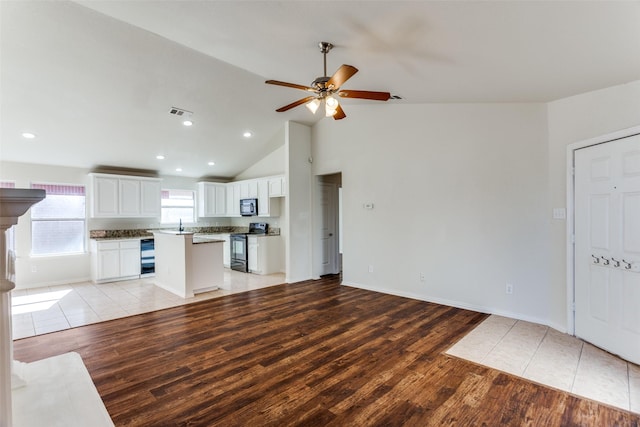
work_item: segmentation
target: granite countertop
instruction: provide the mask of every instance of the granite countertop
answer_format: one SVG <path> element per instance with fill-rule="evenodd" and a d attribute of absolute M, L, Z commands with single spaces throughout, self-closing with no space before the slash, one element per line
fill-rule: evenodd
<path fill-rule="evenodd" d="M 152 233 L 155 234 L 160 234 L 179 235 L 183 235 L 192 236 L 196 233 L 187 231 L 169 230 L 153 230 Z"/>
<path fill-rule="evenodd" d="M 198 236 L 194 237 L 192 242 L 193 244 L 212 243 L 224 243 L 225 241 L 220 239 L 210 238 Z"/>
<path fill-rule="evenodd" d="M 126 236 L 98 237 L 90 237 L 91 240 L 101 241 L 118 240 L 124 240 L 145 239 L 152 239 L 154 238 L 153 234 L 147 234 L 149 235 L 137 236 Z"/>
<path fill-rule="evenodd" d="M 147 229 L 104 230 L 89 230 L 89 238 L 95 240 L 121 240 L 126 239 L 153 238 L 153 232 L 162 232 L 178 234 L 177 228 L 160 228 L 151 230 Z M 248 227 L 236 226 L 218 226 L 214 227 L 186 227 L 182 234 L 210 235 L 211 234 L 225 234 L 244 233 L 248 232 Z M 259 236 L 280 236 L 280 228 L 273 228 L 265 235 Z"/>

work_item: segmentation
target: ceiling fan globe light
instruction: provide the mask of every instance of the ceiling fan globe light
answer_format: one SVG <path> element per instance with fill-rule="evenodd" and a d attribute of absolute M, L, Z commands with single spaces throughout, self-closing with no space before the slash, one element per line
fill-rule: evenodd
<path fill-rule="evenodd" d="M 337 108 L 339 104 L 337 100 L 333 97 L 328 95 L 325 99 L 325 116 L 327 117 L 331 117 L 335 115 L 337 111 Z"/>
<path fill-rule="evenodd" d="M 314 114 L 315 114 L 319 108 L 320 102 L 318 99 L 315 99 L 304 105 Z"/>

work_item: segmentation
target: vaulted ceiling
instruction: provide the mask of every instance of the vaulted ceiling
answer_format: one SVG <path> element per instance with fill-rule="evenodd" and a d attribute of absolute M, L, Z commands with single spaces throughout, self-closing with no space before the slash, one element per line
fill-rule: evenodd
<path fill-rule="evenodd" d="M 640 1 L 154 1 L 0 1 L 1 26 L 0 99 L 0 159 L 88 168 L 103 165 L 150 169 L 169 175 L 233 177 L 282 143 L 276 136 L 286 119 L 311 124 L 323 119 L 301 107 L 279 114 L 273 110 L 307 95 L 296 89 L 264 85 L 267 78 L 307 85 L 323 73 L 318 41 L 330 41 L 336 46 L 328 55 L 328 74 L 332 74 L 341 64 L 350 64 L 361 70 L 343 86 L 350 89 L 388 91 L 403 98 L 385 103 L 350 99 L 341 101 L 348 118 L 350 103 L 371 103 L 382 109 L 391 104 L 515 102 L 545 102 L 640 79 Z M 192 111 L 193 126 L 186 127 L 168 111 L 173 106 Z M 27 141 L 20 134 L 31 131 L 37 137 Z M 251 139 L 241 135 L 251 130 Z"/>

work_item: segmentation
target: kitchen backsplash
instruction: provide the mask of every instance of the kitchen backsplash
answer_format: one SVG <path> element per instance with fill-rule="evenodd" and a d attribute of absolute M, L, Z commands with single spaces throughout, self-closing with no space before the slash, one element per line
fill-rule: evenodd
<path fill-rule="evenodd" d="M 106 239 L 125 238 L 148 237 L 152 237 L 152 231 L 157 230 L 162 230 L 163 228 L 152 229 L 147 228 L 143 229 L 104 230 L 89 230 L 89 237 L 92 239 Z M 188 232 L 207 234 L 245 233 L 248 232 L 249 228 L 241 226 L 208 226 L 206 227 L 185 227 L 184 230 Z M 269 228 L 268 233 L 270 235 L 280 235 L 280 228 Z M 175 226 L 170 228 L 164 228 L 170 230 L 176 230 Z"/>

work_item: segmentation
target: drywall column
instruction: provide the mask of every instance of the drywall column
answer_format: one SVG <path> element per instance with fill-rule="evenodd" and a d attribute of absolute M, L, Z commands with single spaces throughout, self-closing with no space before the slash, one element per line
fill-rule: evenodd
<path fill-rule="evenodd" d="M 288 220 L 288 231 L 286 235 L 286 282 L 291 283 L 312 278 L 312 184 L 311 165 L 312 161 L 311 154 L 311 131 L 310 127 L 294 122 L 287 122 L 285 126 L 285 171 L 287 187 L 285 202 Z"/>
<path fill-rule="evenodd" d="M 0 243 L 0 251 L 3 255 L 2 257 L 0 283 L 0 427 L 11 426 L 12 409 L 11 390 L 12 339 L 11 313 L 10 296 L 10 291 L 15 287 L 14 283 L 6 278 L 8 253 L 6 245 L 6 231 L 14 224 L 9 224 L 5 223 L 6 218 L 2 218 L 2 222 L 0 225 L 1 234 Z"/>
<path fill-rule="evenodd" d="M 12 339 L 10 291 L 15 288 L 15 255 L 9 252 L 7 245 L 6 231 L 18 222 L 18 217 L 23 215 L 31 206 L 44 198 L 45 190 L 0 189 L 0 253 L 2 258 L 0 262 L 0 427 L 10 427 L 12 423 L 12 398 L 11 400 L 13 346 Z M 16 378 L 15 382 L 20 379 Z"/>

